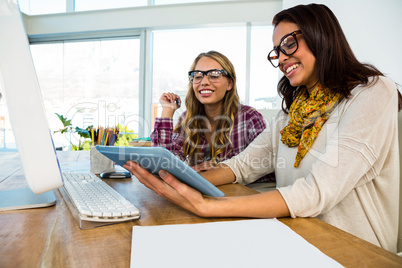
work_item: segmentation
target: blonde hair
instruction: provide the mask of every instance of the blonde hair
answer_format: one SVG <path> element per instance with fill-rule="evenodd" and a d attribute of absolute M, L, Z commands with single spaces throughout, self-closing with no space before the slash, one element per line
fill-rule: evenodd
<path fill-rule="evenodd" d="M 228 73 L 227 78 L 232 81 L 233 87 L 231 90 L 227 91 L 223 99 L 221 115 L 222 116 L 219 120 L 217 128 L 220 130 L 218 134 L 213 136 L 211 151 L 212 160 L 216 163 L 220 160 L 218 155 L 224 152 L 227 144 L 232 144 L 230 137 L 233 130 L 233 126 L 236 114 L 240 104 L 237 90 L 235 69 L 229 59 L 221 53 L 214 51 L 210 51 L 208 52 L 199 54 L 192 64 L 190 71 L 193 71 L 199 60 L 204 57 L 210 58 L 218 62 L 222 67 Z M 175 127 L 175 132 L 181 132 L 185 138 L 183 146 L 183 151 L 187 158 L 187 162 L 191 165 L 197 164 L 197 154 L 201 153 L 199 147 L 202 130 L 207 129 L 206 115 L 204 106 L 196 97 L 194 92 L 192 83 L 189 82 L 188 91 L 185 102 L 187 112 L 182 122 Z"/>

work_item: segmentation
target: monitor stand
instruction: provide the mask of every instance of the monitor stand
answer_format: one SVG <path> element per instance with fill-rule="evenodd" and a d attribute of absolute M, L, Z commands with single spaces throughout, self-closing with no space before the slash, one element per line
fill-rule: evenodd
<path fill-rule="evenodd" d="M 37 195 L 32 192 L 30 188 L 26 188 L 24 189 L 17 189 L 2 191 L 0 191 L 0 211 L 13 210 L 35 208 L 46 207 L 54 205 L 56 202 L 56 198 L 53 191 L 46 192 L 42 194 Z"/>

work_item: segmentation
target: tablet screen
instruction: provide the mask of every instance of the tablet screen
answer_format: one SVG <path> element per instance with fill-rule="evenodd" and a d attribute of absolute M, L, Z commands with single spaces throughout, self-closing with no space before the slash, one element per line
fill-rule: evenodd
<path fill-rule="evenodd" d="M 176 178 L 201 192 L 202 194 L 217 197 L 223 197 L 225 194 L 195 171 L 184 162 L 164 147 L 131 147 L 105 146 L 97 145 L 96 149 L 101 153 L 122 167 L 127 161 L 132 160 L 151 173 L 157 175 L 161 169 L 165 170 L 175 176 Z"/>

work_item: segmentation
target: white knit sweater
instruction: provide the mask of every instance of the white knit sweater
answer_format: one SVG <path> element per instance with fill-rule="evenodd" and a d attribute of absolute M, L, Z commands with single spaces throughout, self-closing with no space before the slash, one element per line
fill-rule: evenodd
<path fill-rule="evenodd" d="M 262 134 L 258 136 L 242 153 L 224 162 L 235 172 L 237 183 L 248 184 L 268 173 L 275 171 L 278 189 L 286 202 L 292 217 L 316 217 L 343 230 L 393 252 L 396 252 L 399 205 L 399 162 L 397 116 L 397 91 L 395 83 L 384 77 L 380 77 L 376 83 L 366 87 L 360 86 L 355 88 L 349 98 L 342 101 L 332 113 L 315 140 L 312 147 L 296 169 L 294 165 L 297 147 L 290 148 L 281 142 L 279 131 L 287 124 L 288 116 L 281 111 Z"/>

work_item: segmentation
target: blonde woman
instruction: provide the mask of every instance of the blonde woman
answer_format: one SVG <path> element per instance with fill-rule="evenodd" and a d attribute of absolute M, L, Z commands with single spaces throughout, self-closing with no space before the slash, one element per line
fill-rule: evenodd
<path fill-rule="evenodd" d="M 179 96 L 173 93 L 163 93 L 160 99 L 163 108 L 161 117 L 156 119 L 154 130 L 150 137 L 154 146 L 164 147 L 173 152 L 196 170 L 200 171 L 209 169 L 217 163 L 235 156 L 242 151 L 265 129 L 266 125 L 261 114 L 251 107 L 240 104 L 237 90 L 235 69 L 227 57 L 217 51 L 210 51 L 198 55 L 194 61 L 189 72 L 189 87 L 185 102 L 186 110 L 180 117 L 177 125 L 173 128 L 173 114 L 180 106 L 181 100 Z"/>

